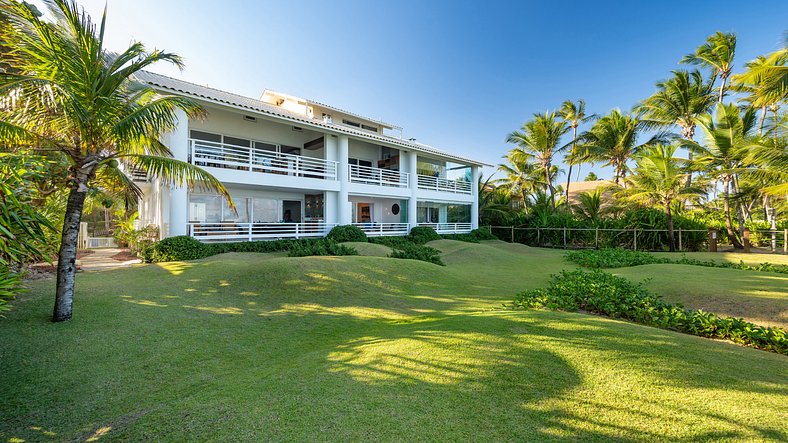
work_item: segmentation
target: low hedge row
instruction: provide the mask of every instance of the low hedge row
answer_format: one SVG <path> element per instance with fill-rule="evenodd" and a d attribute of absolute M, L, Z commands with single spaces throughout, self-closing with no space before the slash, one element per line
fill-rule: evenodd
<path fill-rule="evenodd" d="M 341 245 L 337 242 L 327 238 L 288 240 L 253 241 L 248 242 L 212 243 L 204 243 L 192 237 L 186 236 L 167 237 L 143 251 L 143 261 L 148 262 L 159 262 L 193 260 L 199 259 L 226 252 L 256 252 L 260 253 L 283 252 L 287 251 L 290 256 L 330 255 L 358 255 L 358 251 L 346 245 Z"/>
<path fill-rule="evenodd" d="M 665 302 L 658 296 L 646 290 L 642 285 L 597 269 L 590 271 L 581 270 L 565 271 L 553 276 L 546 288 L 525 291 L 517 295 L 513 307 L 518 308 L 546 308 L 555 310 L 572 311 L 582 310 L 619 318 L 650 326 L 673 330 L 704 337 L 728 340 L 760 349 L 788 355 L 788 337 L 785 330 L 774 327 L 764 327 L 753 324 L 740 318 L 722 317 L 700 310 L 691 310 Z"/>
<path fill-rule="evenodd" d="M 569 251 L 565 256 L 568 261 L 589 268 L 611 268 L 628 267 L 649 264 L 678 264 L 757 271 L 774 272 L 788 274 L 788 265 L 777 265 L 765 262 L 755 265 L 749 265 L 741 261 L 737 263 L 698 260 L 688 257 L 683 253 L 679 259 L 673 259 L 666 257 L 658 257 L 646 252 L 620 249 L 602 249 L 598 250 L 585 250 Z"/>

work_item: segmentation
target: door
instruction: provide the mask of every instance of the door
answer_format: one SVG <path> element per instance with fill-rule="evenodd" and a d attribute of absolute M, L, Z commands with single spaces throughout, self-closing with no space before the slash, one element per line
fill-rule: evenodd
<path fill-rule="evenodd" d="M 372 203 L 356 203 L 356 223 L 371 223 L 372 221 L 371 213 L 372 213 Z"/>
<path fill-rule="evenodd" d="M 283 200 L 282 205 L 282 218 L 283 222 L 288 223 L 300 223 L 302 220 L 302 216 L 301 212 L 302 206 L 302 202 L 300 201 Z"/>

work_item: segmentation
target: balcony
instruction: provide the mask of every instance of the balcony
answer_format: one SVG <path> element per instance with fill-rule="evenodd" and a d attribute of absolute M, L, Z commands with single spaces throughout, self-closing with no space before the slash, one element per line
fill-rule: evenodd
<path fill-rule="evenodd" d="M 190 161 L 195 165 L 264 173 L 331 180 L 337 180 L 337 162 L 333 161 L 259 149 L 201 140 L 190 139 Z"/>
<path fill-rule="evenodd" d="M 468 233 L 472 231 L 472 225 L 469 221 L 468 223 L 420 223 L 417 225 L 433 228 L 437 233 L 442 234 Z"/>
<path fill-rule="evenodd" d="M 191 222 L 188 226 L 188 235 L 202 241 L 242 241 L 265 240 L 287 238 L 300 238 L 323 237 L 337 224 L 331 224 L 320 221 L 311 221 L 300 223 L 277 223 L 273 222 L 249 223 L 225 222 Z"/>
<path fill-rule="evenodd" d="M 451 180 L 443 178 L 418 174 L 418 188 L 420 189 L 461 194 L 471 194 L 472 190 L 471 183 L 463 180 Z"/>
<path fill-rule="evenodd" d="M 350 164 L 348 167 L 348 175 L 350 183 L 355 183 L 378 186 L 405 188 L 409 187 L 409 174 L 405 172 L 394 171 L 385 169 Z"/>
<path fill-rule="evenodd" d="M 366 223 L 352 223 L 352 225 L 357 226 L 369 236 L 403 236 L 409 233 L 409 223 L 380 223 L 368 222 Z"/>

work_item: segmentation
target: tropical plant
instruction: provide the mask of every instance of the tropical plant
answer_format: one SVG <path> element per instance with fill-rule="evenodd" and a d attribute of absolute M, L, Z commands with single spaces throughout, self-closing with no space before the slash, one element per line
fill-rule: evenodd
<path fill-rule="evenodd" d="M 628 179 L 629 186 L 616 194 L 624 200 L 646 205 L 659 207 L 663 209 L 665 214 L 668 234 L 668 245 L 671 252 L 675 251 L 676 245 L 674 231 L 672 208 L 674 202 L 680 202 L 689 198 L 697 197 L 705 193 L 702 188 L 685 185 L 689 172 L 687 165 L 687 160 L 675 157 L 676 145 L 657 145 L 644 148 L 639 154 L 636 161 L 637 165 L 632 174 Z"/>
<path fill-rule="evenodd" d="M 737 173 L 743 169 L 746 154 L 752 150 L 759 150 L 764 148 L 754 133 L 756 116 L 755 111 L 752 107 L 742 111 L 733 104 L 726 105 L 718 104 L 713 115 L 708 114 L 701 117 L 698 123 L 703 133 L 704 140 L 703 144 L 692 142 L 688 145 L 696 154 L 695 162 L 697 167 L 704 171 L 712 178 L 721 182 L 723 186 L 723 208 L 727 233 L 735 248 L 742 248 L 741 242 L 736 238 L 731 217 L 731 190 L 735 183 Z"/>
<path fill-rule="evenodd" d="M 784 65 L 788 59 L 788 48 L 766 57 L 760 56 L 744 65 L 748 69 L 744 73 L 732 76 L 732 89 L 745 95 L 743 101 L 762 111 L 759 124 L 759 134 L 763 134 L 764 126 L 768 110 L 776 113 L 782 102 L 788 100 L 788 70 L 784 73 L 781 81 L 779 71 L 788 68 Z"/>
<path fill-rule="evenodd" d="M 594 181 L 598 180 L 598 176 L 592 171 L 590 171 L 586 176 L 584 179 L 584 181 Z"/>
<path fill-rule="evenodd" d="M 140 196 L 140 190 L 118 165 L 123 164 L 142 169 L 166 182 L 177 185 L 200 186 L 229 196 L 220 182 L 196 166 L 172 158 L 171 151 L 159 141 L 161 135 L 175 128 L 180 119 L 202 115 L 203 111 L 195 102 L 184 97 L 163 95 L 133 80 L 135 74 L 157 62 L 166 62 L 182 68 L 181 59 L 176 55 L 157 50 L 148 53 L 142 43 L 134 43 L 122 53 L 109 52 L 104 45 L 106 13 L 97 26 L 88 15 L 73 2 L 64 0 L 49 0 L 45 3 L 54 22 L 44 22 L 22 3 L 3 1 L 3 11 L 9 23 L 0 30 L 2 40 L 13 49 L 7 61 L 15 71 L 0 73 L 0 94 L 4 95 L 0 112 L 0 144 L 16 150 L 58 151 L 67 156 L 70 163 L 67 201 L 57 268 L 56 296 L 53 321 L 69 320 L 72 316 L 77 238 L 85 198 L 92 185 L 99 183 L 126 189 Z"/>
<path fill-rule="evenodd" d="M 596 189 L 584 192 L 577 195 L 577 202 L 573 206 L 575 215 L 586 221 L 591 222 L 595 227 L 600 221 L 607 212 L 607 206 L 603 198 L 603 188 L 596 188 Z"/>
<path fill-rule="evenodd" d="M 568 123 L 573 133 L 573 137 L 571 143 L 571 149 L 565 158 L 569 166 L 566 183 L 565 196 L 565 200 L 569 202 L 569 193 L 573 166 L 577 163 L 577 151 L 578 129 L 579 125 L 589 121 L 596 116 L 590 115 L 586 115 L 585 105 L 585 100 L 581 99 L 576 102 L 569 100 L 564 101 L 561 106 L 559 113 L 563 119 Z"/>
<path fill-rule="evenodd" d="M 698 117 L 709 112 L 715 104 L 714 76 L 708 81 L 704 81 L 702 74 L 697 70 L 690 72 L 682 70 L 676 70 L 671 78 L 657 83 L 657 91 L 652 95 L 637 105 L 636 110 L 643 120 L 660 127 L 676 125 L 680 128 L 683 139 L 689 140 L 693 138 Z"/>
<path fill-rule="evenodd" d="M 614 109 L 608 114 L 597 120 L 590 130 L 585 132 L 579 137 L 583 158 L 588 161 L 601 161 L 615 169 L 614 183 L 618 185 L 625 179 L 628 168 L 627 162 L 641 150 L 643 146 L 663 142 L 669 140 L 669 135 L 665 133 L 659 133 L 655 135 L 645 144 L 638 144 L 638 135 L 648 127 L 648 123 L 634 115 L 624 114 L 619 109 Z"/>
<path fill-rule="evenodd" d="M 527 204 L 529 197 L 536 189 L 546 186 L 544 175 L 539 166 L 531 162 L 531 156 L 523 150 L 517 149 L 511 149 L 504 158 L 508 161 L 499 165 L 498 170 L 504 174 L 504 177 L 496 180 L 496 184 L 508 192 L 508 194 L 522 201 L 523 207 L 527 209 Z"/>
<path fill-rule="evenodd" d="M 718 102 L 722 103 L 725 92 L 727 81 L 732 72 L 736 46 L 736 35 L 732 33 L 725 33 L 717 31 L 716 33 L 708 36 L 705 42 L 697 48 L 695 52 L 687 55 L 682 58 L 680 63 L 697 65 L 709 69 L 720 77 L 722 81 L 719 91 Z"/>
<path fill-rule="evenodd" d="M 567 122 L 559 119 L 555 112 L 547 112 L 543 114 L 534 114 L 534 118 L 526 122 L 520 130 L 513 131 L 507 138 L 507 142 L 516 145 L 516 155 L 521 155 L 527 158 L 533 158 L 542 170 L 545 180 L 545 192 L 549 191 L 553 210 L 555 206 L 555 190 L 551 173 L 553 157 L 560 149 L 559 145 L 561 137 L 568 132 L 569 126 Z"/>

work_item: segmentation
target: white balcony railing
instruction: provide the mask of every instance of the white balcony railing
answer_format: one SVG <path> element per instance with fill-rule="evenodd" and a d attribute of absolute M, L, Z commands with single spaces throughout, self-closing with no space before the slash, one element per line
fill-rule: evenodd
<path fill-rule="evenodd" d="M 456 193 L 467 194 L 471 194 L 471 183 L 463 180 L 452 180 L 424 175 L 418 174 L 418 189 L 424 189 Z"/>
<path fill-rule="evenodd" d="M 388 236 L 407 235 L 409 232 L 409 223 L 377 223 L 369 222 L 367 223 L 352 223 L 353 225 L 358 227 L 368 235 L 371 236 Z"/>
<path fill-rule="evenodd" d="M 260 149 L 192 139 L 190 143 L 190 158 L 192 163 L 197 165 L 275 174 L 331 180 L 337 180 L 337 162 L 333 161 L 270 151 Z"/>
<path fill-rule="evenodd" d="M 409 185 L 409 173 L 351 164 L 348 165 L 349 173 L 349 182 L 356 183 L 380 186 L 407 188 Z"/>
<path fill-rule="evenodd" d="M 294 238 L 323 237 L 337 224 L 331 224 L 320 221 L 311 221 L 299 223 L 268 223 L 264 222 L 258 223 L 214 222 L 190 222 L 188 226 L 188 234 L 199 240 L 206 241 L 246 241 L 285 238 Z"/>
<path fill-rule="evenodd" d="M 425 226 L 433 228 L 437 233 L 442 234 L 467 233 L 472 231 L 472 223 L 419 223 L 418 226 Z"/>

